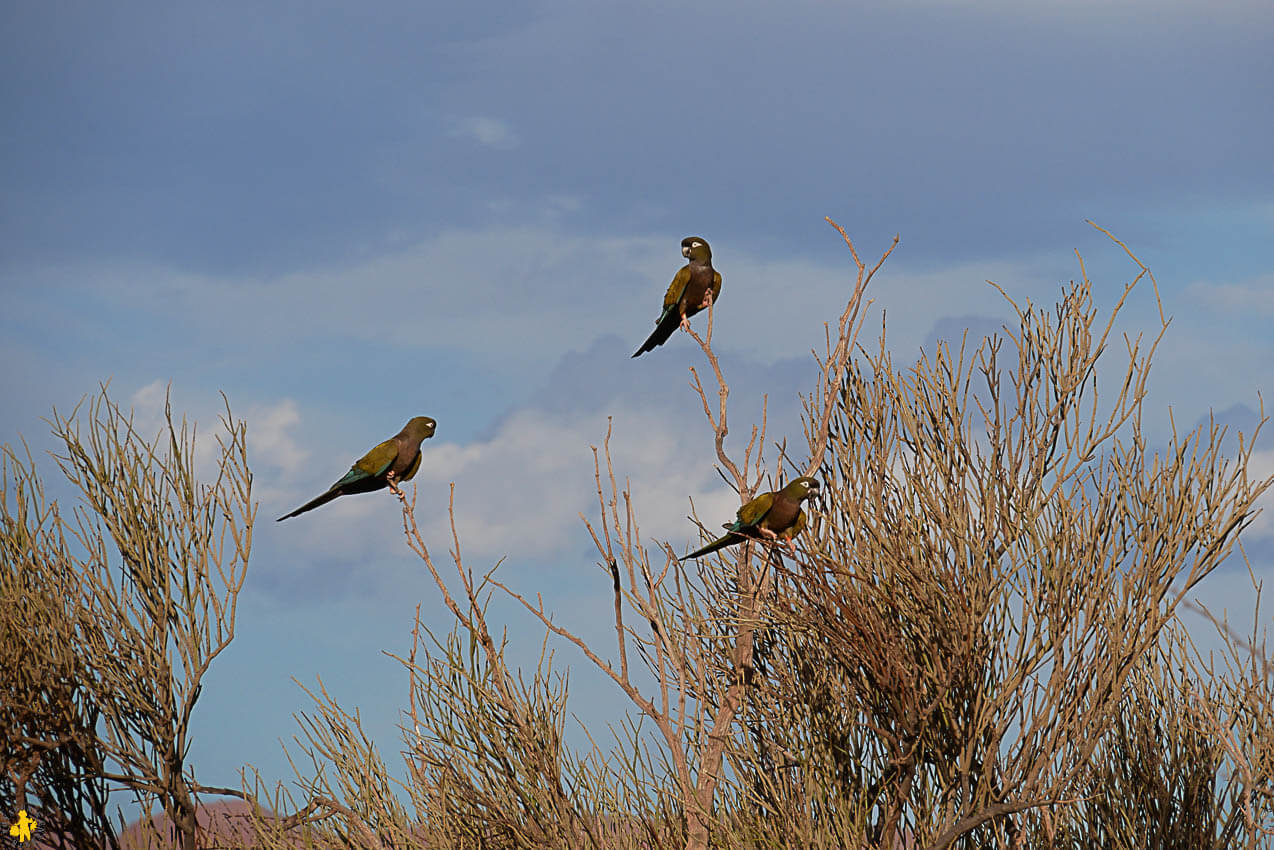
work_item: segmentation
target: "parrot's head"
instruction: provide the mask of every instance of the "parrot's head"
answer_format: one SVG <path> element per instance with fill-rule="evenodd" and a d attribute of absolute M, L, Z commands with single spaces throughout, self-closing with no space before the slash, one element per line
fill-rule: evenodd
<path fill-rule="evenodd" d="M 813 499 L 819 497 L 821 490 L 821 486 L 817 479 L 810 477 L 800 477 L 792 481 L 783 488 L 785 493 L 790 497 L 795 498 L 798 502 L 807 499 Z"/>
<path fill-rule="evenodd" d="M 419 416 L 411 419 L 404 428 L 405 433 L 412 439 L 422 441 L 434 435 L 436 428 L 436 424 L 435 420 L 429 417 Z"/>
<path fill-rule="evenodd" d="M 682 253 L 684 257 L 693 260 L 706 261 L 711 259 L 711 250 L 707 242 L 702 237 L 692 236 L 682 240 Z"/>

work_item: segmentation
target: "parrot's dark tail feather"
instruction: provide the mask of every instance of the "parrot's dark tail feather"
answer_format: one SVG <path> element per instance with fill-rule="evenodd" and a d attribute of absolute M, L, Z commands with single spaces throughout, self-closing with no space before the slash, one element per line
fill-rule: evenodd
<path fill-rule="evenodd" d="M 655 329 L 643 344 L 633 356 L 634 358 L 663 344 L 671 337 L 673 333 L 680 325 L 680 315 L 675 311 L 668 311 L 662 316 Z"/>
<path fill-rule="evenodd" d="M 632 356 L 634 359 L 642 354 L 653 350 L 664 342 L 664 339 L 658 339 L 659 335 L 659 330 L 657 329 Z"/>
<path fill-rule="evenodd" d="M 293 511 L 278 518 L 276 521 L 280 522 L 286 519 L 297 516 L 321 506 L 333 500 L 342 494 L 340 490 L 335 489 L 331 489 L 301 506 Z"/>
<path fill-rule="evenodd" d="M 687 560 L 700 557 L 704 555 L 710 554 L 735 543 L 739 542 L 742 538 L 734 534 L 727 534 L 707 545 L 679 559 L 681 561 Z"/>

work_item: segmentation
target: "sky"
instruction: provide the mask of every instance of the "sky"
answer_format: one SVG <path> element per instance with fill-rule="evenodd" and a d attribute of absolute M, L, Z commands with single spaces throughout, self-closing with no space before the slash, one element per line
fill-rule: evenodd
<path fill-rule="evenodd" d="M 448 627 L 435 589 L 402 540 L 398 507 L 385 493 L 346 499 L 280 525 L 272 520 L 324 489 L 364 452 L 418 414 L 439 421 L 416 479 L 422 530 L 445 565 L 449 483 L 465 561 L 481 572 L 506 557 L 500 574 L 517 589 L 543 592 L 563 620 L 604 641 L 609 594 L 579 515 L 596 515 L 592 455 L 611 425 L 617 475 L 630 481 L 644 536 L 683 550 L 699 539 L 687 513 L 730 519 L 738 503 L 713 471 L 712 436 L 686 380 L 703 357 L 684 334 L 636 361 L 628 358 L 649 332 L 687 234 L 707 237 L 724 280 L 714 342 L 731 385 L 732 451 L 768 400 L 771 437 L 800 444 L 798 395 L 814 386 L 810 353 L 847 299 L 853 268 L 829 215 L 874 259 L 900 234 L 900 245 L 873 284 L 870 328 L 885 320 L 895 361 L 906 363 L 941 339 L 996 329 L 1012 314 L 988 281 L 1047 306 L 1086 263 L 1099 308 L 1109 309 L 1136 268 L 1088 219 L 1114 232 L 1155 274 L 1171 324 L 1152 373 L 1145 426 L 1154 440 L 1210 416 L 1248 431 L 1274 390 L 1274 159 L 1274 6 L 1266 2 L 1052 2 L 728 2 L 296 3 L 9 2 L 0 14 L 0 398 L 0 441 L 52 448 L 44 418 L 109 382 L 111 394 L 153 424 L 166 396 L 210 434 L 225 396 L 247 426 L 260 513 L 235 642 L 214 665 L 197 712 L 191 760 L 202 783 L 233 786 L 244 762 L 276 780 L 291 777 L 280 746 L 299 731 L 294 716 L 319 676 L 345 708 L 356 707 L 391 762 L 407 677 L 383 651 L 406 652 L 416 603 L 431 626 Z M 623 702 L 564 645 L 557 658 L 572 667 L 572 710 L 604 722 Z M 1252 594 L 1246 572 L 1232 565 L 1201 588 L 1199 598 L 1250 626 Z M 1258 579 L 1274 575 L 1274 521 L 1263 515 L 1246 538 Z M 1154 297 L 1139 288 L 1119 326 L 1133 334 L 1157 330 Z M 543 633 L 504 607 L 519 657 L 534 659 Z M 1253 472 L 1274 475 L 1274 444 L 1263 441 Z"/>

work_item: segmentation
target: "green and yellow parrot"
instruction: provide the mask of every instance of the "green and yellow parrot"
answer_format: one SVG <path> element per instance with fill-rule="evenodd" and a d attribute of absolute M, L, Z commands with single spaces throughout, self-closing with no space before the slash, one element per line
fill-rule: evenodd
<path fill-rule="evenodd" d="M 665 295 L 662 312 L 656 323 L 655 330 L 633 356 L 634 358 L 666 342 L 677 328 L 689 329 L 688 318 L 705 309 L 719 297 L 722 285 L 722 276 L 713 269 L 711 262 L 711 249 L 705 239 L 692 236 L 682 240 L 682 254 L 690 261 L 677 272 Z"/>
<path fill-rule="evenodd" d="M 429 417 L 419 416 L 411 419 L 397 435 L 379 444 L 351 466 L 350 470 L 325 492 L 290 513 L 280 517 L 277 521 L 293 517 L 323 505 L 343 495 L 371 492 L 386 487 L 391 475 L 396 483 L 409 480 L 416 474 L 421 462 L 420 444 L 435 433 L 436 421 Z"/>
<path fill-rule="evenodd" d="M 800 505 L 804 500 L 819 495 L 820 483 L 812 477 L 799 477 L 778 491 L 767 492 L 753 499 L 739 509 L 736 522 L 722 525 L 728 533 L 704 547 L 683 557 L 682 561 L 712 553 L 728 546 L 740 543 L 747 539 L 762 540 L 784 540 L 795 555 L 794 537 L 805 527 L 806 515 Z"/>

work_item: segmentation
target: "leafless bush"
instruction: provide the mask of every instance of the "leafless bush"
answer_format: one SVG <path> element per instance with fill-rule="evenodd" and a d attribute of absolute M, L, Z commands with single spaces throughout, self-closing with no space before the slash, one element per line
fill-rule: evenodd
<path fill-rule="evenodd" d="M 115 847 L 115 833 L 108 811 L 108 789 L 102 776 L 104 755 L 96 733 L 100 712 L 86 684 L 91 671 L 74 638 L 90 625 L 86 610 L 80 604 L 80 577 L 69 564 L 43 557 L 51 552 L 48 536 L 60 534 L 57 506 L 47 500 L 28 451 L 24 460 L 5 445 L 0 513 L 4 568 L 0 575 L 0 665 L 4 686 L 0 694 L 0 726 L 8 731 L 0 741 L 3 771 L 0 781 L 0 810 L 10 815 L 28 809 L 53 847 Z"/>
<path fill-rule="evenodd" d="M 55 460 L 82 503 L 69 516 L 45 497 L 33 464 L 20 462 L 7 447 L 4 501 L 5 601 L 21 600 L 5 627 L 16 635 L 13 643 L 5 640 L 5 713 L 17 713 L 26 755 L 12 762 L 6 752 L 6 776 L 23 794 L 26 779 L 33 779 L 42 838 L 60 835 L 82 847 L 116 844 L 105 818 L 107 789 L 118 787 L 134 794 L 147 811 L 156 800 L 174 826 L 178 847 L 197 847 L 196 798 L 201 791 L 239 794 L 234 790 L 199 786 L 185 761 L 191 738 L 190 721 L 209 665 L 234 637 L 236 601 L 245 577 L 255 512 L 246 457 L 246 429 L 227 412 L 212 484 L 195 479 L 195 432 L 165 409 L 165 427 L 154 441 L 136 432 L 131 414 L 112 403 L 104 390 L 64 418 L 55 412 L 51 423 L 62 450 Z M 72 792 L 62 783 L 84 779 L 84 790 Z M 31 641 L 48 641 L 48 648 L 34 649 Z M 81 829 L 101 831 L 90 841 Z"/>
<path fill-rule="evenodd" d="M 830 509 L 812 525 L 804 563 L 784 577 L 786 608 L 776 620 L 775 690 L 765 703 L 789 706 L 781 721 L 759 720 L 749 727 L 758 738 L 736 763 L 771 831 L 803 830 L 815 844 L 830 840 L 875 846 L 905 839 L 919 846 L 1017 846 L 1051 839 L 1050 813 L 1087 799 L 1095 756 L 1121 755 L 1131 771 L 1143 752 L 1120 750 L 1110 736 L 1112 727 L 1145 744 L 1155 712 L 1183 695 L 1152 686 L 1160 636 L 1186 594 L 1227 556 L 1269 482 L 1247 479 L 1251 442 L 1235 458 L 1222 457 L 1217 425 L 1172 438 L 1165 452 L 1150 454 L 1140 428 L 1146 378 L 1157 340 L 1125 339 L 1126 367 L 1109 398 L 1098 399 L 1097 367 L 1124 301 L 1147 271 L 1138 263 L 1139 272 L 1103 325 L 1098 322 L 1087 278 L 1070 287 L 1052 314 L 1026 304 L 1003 340 L 987 339 L 969 355 L 942 347 L 905 372 L 895 369 L 883 345 L 849 369 L 829 432 L 830 456 L 822 463 Z M 1175 742 L 1183 749 L 1171 779 L 1192 784 L 1191 817 L 1207 822 L 1203 785 L 1221 768 L 1214 736 L 1196 728 Z M 801 752 L 804 744 L 812 757 L 777 781 L 764 752 Z M 816 423 L 823 411 L 811 404 L 807 419 Z M 824 437 L 812 428 L 808 442 L 817 447 Z"/>

